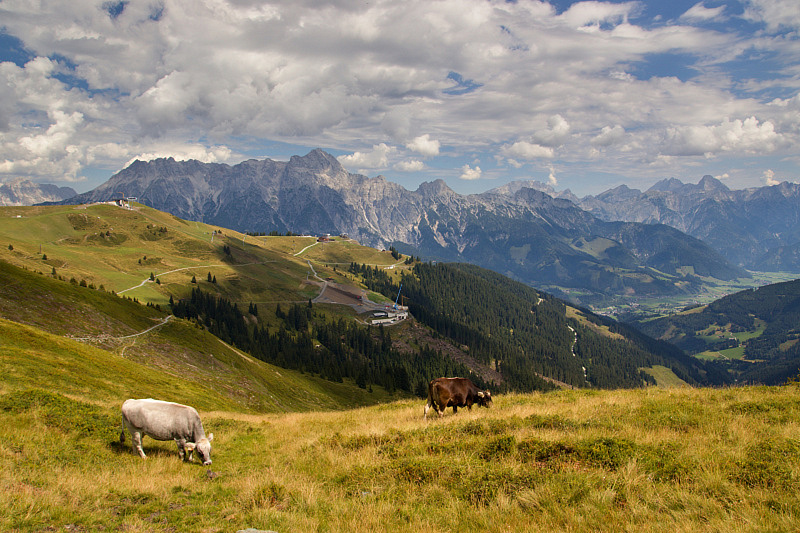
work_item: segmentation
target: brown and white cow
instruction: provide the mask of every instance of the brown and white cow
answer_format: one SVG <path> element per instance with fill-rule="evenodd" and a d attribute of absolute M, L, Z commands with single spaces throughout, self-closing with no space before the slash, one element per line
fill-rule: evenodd
<path fill-rule="evenodd" d="M 428 388 L 428 399 L 424 411 L 423 418 L 427 418 L 428 411 L 433 406 L 442 418 L 446 407 L 452 407 L 455 414 L 459 407 L 466 407 L 471 410 L 472 405 L 476 404 L 481 407 L 490 407 L 492 403 L 491 392 L 481 390 L 467 378 L 453 377 L 455 378 L 438 378 L 431 381 Z"/>
<path fill-rule="evenodd" d="M 124 444 L 126 427 L 131 434 L 133 450 L 138 452 L 142 459 L 147 459 L 142 447 L 142 437 L 146 435 L 159 441 L 175 440 L 181 460 L 185 459 L 185 452 L 189 451 L 188 460 L 193 461 L 193 451 L 197 451 L 200 458 L 204 465 L 211 464 L 211 442 L 213 438 L 213 433 L 206 437 L 204 429 L 198 413 L 193 407 L 152 399 L 127 399 L 122 406 L 122 418 L 123 426 L 120 435 L 120 442 Z"/>

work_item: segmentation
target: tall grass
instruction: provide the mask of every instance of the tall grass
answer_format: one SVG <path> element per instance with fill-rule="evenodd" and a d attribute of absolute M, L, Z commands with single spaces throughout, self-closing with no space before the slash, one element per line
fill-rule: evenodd
<path fill-rule="evenodd" d="M 800 403 L 796 386 L 776 388 L 690 389 L 591 392 L 575 391 L 497 397 L 491 410 L 477 409 L 423 422 L 421 402 L 404 401 L 346 411 L 260 415 L 218 411 L 201 413 L 207 430 L 215 433 L 211 468 L 179 462 L 174 444 L 145 439 L 146 462 L 118 443 L 118 402 L 95 402 L 51 392 L 22 393 L 11 390 L 0 396 L 0 495 L 0 530 L 234 531 L 250 527 L 278 531 L 682 531 L 794 531 L 800 520 L 800 505 L 796 496 L 800 483 Z"/>

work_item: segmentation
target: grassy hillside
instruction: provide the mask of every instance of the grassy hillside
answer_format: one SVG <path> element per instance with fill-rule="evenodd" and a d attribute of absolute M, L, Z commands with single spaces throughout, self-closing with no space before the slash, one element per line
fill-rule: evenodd
<path fill-rule="evenodd" d="M 167 318 L 167 313 L 103 291 L 53 279 L 48 275 L 26 271 L 0 261 L 0 315 L 14 320 L 0 320 L 0 352 L 5 370 L 7 385 L 36 386 L 40 376 L 63 377 L 53 383 L 57 390 L 71 391 L 93 389 L 104 393 L 104 398 L 148 396 L 193 403 L 208 409 L 232 409 L 257 412 L 297 411 L 348 408 L 370 404 L 390 398 L 379 386 L 370 393 L 348 383 L 336 383 L 263 363 L 224 343 L 203 329 L 187 321 Z M 113 382 L 101 378 L 108 369 L 113 369 Z"/>
<path fill-rule="evenodd" d="M 56 389 L 39 382 L 50 390 L 24 391 L 5 386 L 0 397 L 0 502 L 0 529 L 7 531 L 234 531 L 250 527 L 276 531 L 416 532 L 421 531 L 706 531 L 793 531 L 800 520 L 800 506 L 795 494 L 800 486 L 800 433 L 797 422 L 800 412 L 797 386 L 769 388 L 577 391 L 497 396 L 493 407 L 422 421 L 422 401 L 403 401 L 349 411 L 261 415 L 224 411 L 200 411 L 207 431 L 215 432 L 211 467 L 180 463 L 173 443 L 145 439 L 146 462 L 119 443 L 119 403 L 106 395 Z"/>

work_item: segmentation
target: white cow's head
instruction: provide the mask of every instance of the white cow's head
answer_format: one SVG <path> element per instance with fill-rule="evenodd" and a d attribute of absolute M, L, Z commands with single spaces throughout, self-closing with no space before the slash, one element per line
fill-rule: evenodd
<path fill-rule="evenodd" d="M 185 447 L 189 452 L 196 451 L 204 465 L 209 465 L 212 463 L 211 458 L 211 445 L 210 443 L 213 439 L 213 432 L 206 438 L 202 438 L 196 443 L 186 443 Z"/>

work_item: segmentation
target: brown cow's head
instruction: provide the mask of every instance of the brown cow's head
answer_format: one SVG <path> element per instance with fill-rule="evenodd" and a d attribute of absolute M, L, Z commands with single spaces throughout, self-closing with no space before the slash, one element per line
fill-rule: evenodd
<path fill-rule="evenodd" d="M 492 404 L 492 400 L 491 396 L 490 391 L 486 390 L 487 391 L 478 391 L 478 402 L 477 402 L 480 407 L 485 407 L 489 408 Z"/>

